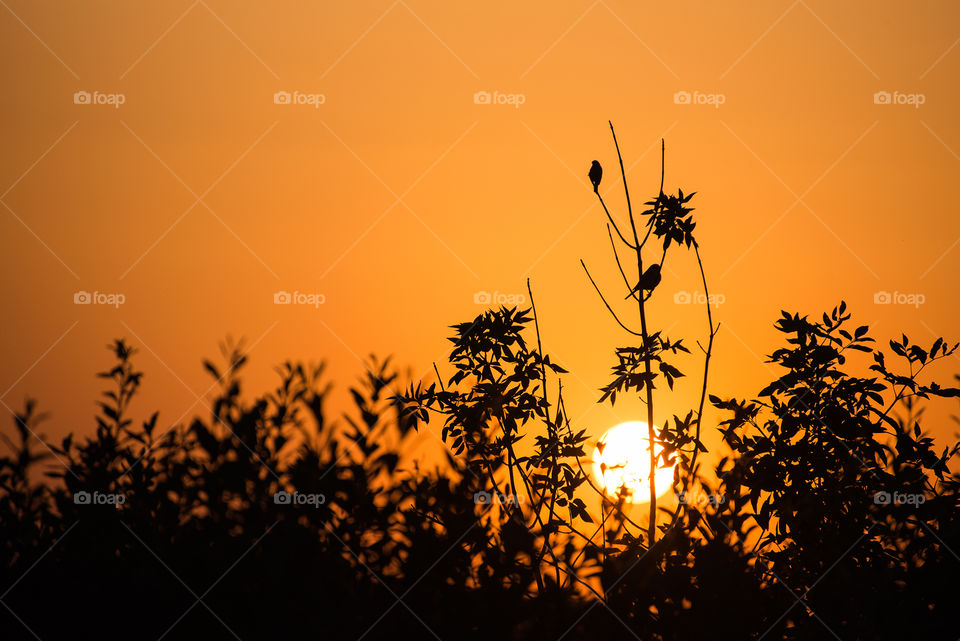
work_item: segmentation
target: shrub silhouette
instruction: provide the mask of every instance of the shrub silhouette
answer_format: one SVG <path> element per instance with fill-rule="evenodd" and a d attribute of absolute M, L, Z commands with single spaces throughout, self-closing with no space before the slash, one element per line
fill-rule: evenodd
<path fill-rule="evenodd" d="M 956 352 L 940 339 L 925 349 L 902 337 L 881 351 L 864 327 L 853 327 L 845 303 L 815 321 L 785 311 L 776 324 L 786 343 L 769 357 L 783 374 L 748 400 L 708 396 L 727 416 L 718 426 L 727 453 L 708 474 L 697 463 L 710 357 L 717 330 L 708 307 L 701 404 L 654 435 L 664 451 L 657 465 L 678 463 L 673 490 L 680 500 L 673 511 L 651 502 L 647 523 L 631 521 L 623 508 L 625 495 L 605 496 L 586 471 L 587 428 L 570 420 L 563 399 L 563 369 L 542 351 L 532 289 L 530 309 L 496 308 L 454 326 L 449 357 L 434 381 L 403 381 L 390 361 L 371 360 L 352 394 L 353 410 L 333 421 L 324 407 L 330 390 L 321 365 L 282 363 L 277 388 L 250 398 L 242 390 L 243 344 L 223 344 L 224 366 L 204 362 L 216 385 L 209 416 L 164 428 L 157 413 L 137 423 L 130 414 L 141 380 L 133 348 L 121 339 L 111 345 L 115 366 L 99 375 L 108 383 L 91 436 L 47 449 L 40 441 L 43 416 L 29 399 L 6 440 L 12 454 L 0 459 L 0 598 L 4 638 L 265 638 L 670 639 L 956 639 L 960 537 L 957 475 L 948 467 L 959 446 L 938 447 L 921 429 L 922 401 L 960 396 L 960 390 L 920 380 L 927 366 Z M 627 197 L 630 233 L 624 236 L 604 203 L 617 265 L 643 326 L 634 331 L 606 304 L 634 344 L 619 348 L 604 400 L 637 393 L 654 421 L 654 395 L 683 375 L 672 362 L 688 353 L 686 346 L 655 331 L 643 303 L 657 291 L 659 271 L 671 246 L 693 249 L 707 291 L 688 193 L 665 194 L 646 202 L 646 234 L 642 240 Z M 410 458 L 414 434 L 437 426 L 450 451 L 432 470 Z M 634 272 L 622 268 L 613 231 L 637 260 Z M 659 241 L 660 260 L 644 263 L 643 247 L 651 236 Z M 848 360 L 872 362 L 869 378 L 848 374 Z M 591 170 L 591 188 L 602 175 Z"/>

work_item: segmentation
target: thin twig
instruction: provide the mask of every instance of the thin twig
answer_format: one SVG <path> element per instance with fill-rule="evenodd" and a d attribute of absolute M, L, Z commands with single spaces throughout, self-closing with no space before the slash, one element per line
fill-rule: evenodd
<path fill-rule="evenodd" d="M 632 249 L 636 250 L 635 246 L 630 244 L 619 230 L 619 227 L 613 219 L 601 195 L 596 190 L 596 194 L 607 216 L 609 222 L 614 228 L 617 231 L 618 235 L 623 243 Z"/>
<path fill-rule="evenodd" d="M 581 263 L 590 280 L 601 299 L 617 323 L 625 330 L 631 334 L 639 337 L 644 335 L 642 334 L 630 329 L 621 322 L 616 314 L 603 296 L 582 259 L 581 258 Z"/>
<path fill-rule="evenodd" d="M 633 290 L 628 280 L 622 267 L 612 234 L 610 231 L 610 226 L 608 223 L 607 228 L 608 234 L 610 241 L 612 250 L 615 257 L 616 263 L 626 286 L 629 292 L 629 296 L 636 300 L 639 294 Z"/>

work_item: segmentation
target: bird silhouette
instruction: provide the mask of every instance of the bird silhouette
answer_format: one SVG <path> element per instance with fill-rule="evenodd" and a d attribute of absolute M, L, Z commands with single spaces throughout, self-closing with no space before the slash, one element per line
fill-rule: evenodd
<path fill-rule="evenodd" d="M 589 172 L 589 178 L 593 186 L 595 193 L 598 193 L 598 187 L 601 181 L 602 175 L 602 168 L 600 164 L 597 160 L 593 160 Z"/>
<path fill-rule="evenodd" d="M 655 287 L 660 283 L 662 278 L 660 265 L 655 263 L 647 268 L 644 272 L 638 283 L 625 298 L 629 298 L 637 293 L 648 292 L 644 298 L 644 300 L 648 299 Z"/>

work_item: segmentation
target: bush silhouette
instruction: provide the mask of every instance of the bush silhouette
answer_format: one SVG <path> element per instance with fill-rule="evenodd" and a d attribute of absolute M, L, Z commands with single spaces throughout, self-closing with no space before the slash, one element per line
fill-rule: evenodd
<path fill-rule="evenodd" d="M 920 425 L 923 401 L 960 396 L 960 390 L 921 380 L 927 367 L 958 349 L 939 339 L 926 349 L 902 337 L 881 350 L 842 304 L 817 320 L 785 312 L 776 324 L 786 343 L 769 357 L 783 374 L 747 401 L 707 394 L 707 377 L 717 326 L 708 306 L 700 406 L 667 422 L 653 440 L 664 449 L 656 465 L 676 464 L 674 510 L 651 503 L 645 523 L 627 517 L 623 493 L 607 496 L 587 472 L 587 428 L 570 421 L 563 399 L 563 369 L 544 352 L 531 288 L 531 309 L 499 307 L 453 327 L 452 350 L 433 381 L 403 381 L 389 360 L 369 359 L 366 372 L 351 392 L 353 409 L 333 421 L 324 407 L 330 391 L 321 366 L 284 362 L 276 389 L 249 398 L 242 390 L 243 344 L 223 344 L 224 365 L 203 363 L 217 385 L 209 416 L 165 428 L 157 413 L 135 422 L 129 409 L 141 383 L 134 348 L 121 339 L 110 346 L 116 365 L 100 375 L 107 384 L 92 436 L 47 448 L 40 441 L 43 416 L 29 399 L 6 440 L 12 453 L 0 459 L 0 604 L 5 639 L 149 638 L 532 639 L 956 639 L 960 537 L 957 475 L 948 468 L 960 445 L 937 446 Z M 690 205 L 693 194 L 661 190 L 636 220 L 627 197 L 630 231 L 623 235 L 606 206 L 609 236 L 631 308 L 635 304 L 641 327 L 633 330 L 604 296 L 604 302 L 631 342 L 619 349 L 603 401 L 639 394 L 654 425 L 655 397 L 684 375 L 674 362 L 691 351 L 654 329 L 646 309 L 670 247 L 692 249 L 708 292 Z M 710 472 L 702 470 L 701 418 L 706 397 L 727 416 L 718 426 L 726 454 Z M 423 469 L 409 454 L 415 433 L 437 426 L 450 451 L 434 469 Z M 871 362 L 869 379 L 846 373 L 845 366 Z M 649 238 L 657 241 L 659 260 L 643 262 Z M 625 270 L 615 241 L 636 259 Z M 601 172 L 590 171 L 591 188 L 599 186 Z"/>

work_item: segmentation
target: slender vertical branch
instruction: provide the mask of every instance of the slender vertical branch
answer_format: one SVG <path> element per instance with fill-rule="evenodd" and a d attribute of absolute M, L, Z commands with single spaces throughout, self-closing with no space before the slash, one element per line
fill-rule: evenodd
<path fill-rule="evenodd" d="M 541 356 L 540 369 L 543 388 L 543 398 L 545 405 L 549 405 L 547 394 L 547 380 L 545 366 L 542 359 L 543 353 L 537 313 L 529 277 L 527 279 L 527 287 L 530 298 L 535 330 L 537 341 L 537 346 L 538 352 Z M 549 420 L 549 412 L 547 416 Z"/>
<path fill-rule="evenodd" d="M 661 178 L 659 191 L 658 196 L 658 205 L 663 196 L 663 190 L 665 170 L 665 141 L 662 137 L 661 142 Z"/>
<path fill-rule="evenodd" d="M 656 462 L 653 395 L 651 359 L 649 339 L 647 328 L 644 297 L 641 291 L 638 297 L 638 304 L 641 322 L 641 332 L 644 351 L 644 363 L 646 378 L 645 382 L 647 411 L 648 437 L 650 458 L 650 466 L 649 477 L 650 489 L 648 543 L 651 547 L 655 543 L 657 507 L 655 482 Z M 634 241 L 633 247 L 636 254 L 638 273 L 641 279 L 644 272 L 643 267 L 642 252 L 633 213 L 623 161 L 612 122 L 609 122 L 610 127 L 618 157 L 628 210 L 628 214 Z"/>
<path fill-rule="evenodd" d="M 637 239 L 636 229 L 635 227 L 629 191 L 626 179 L 622 156 L 620 152 L 612 121 L 608 121 L 611 131 L 618 157 L 625 192 L 626 202 L 628 210 L 628 214 L 633 230 L 635 242 Z"/>
<path fill-rule="evenodd" d="M 537 347 L 540 358 L 540 368 L 543 391 L 542 391 L 545 409 L 548 434 L 551 438 L 551 448 L 552 452 L 551 459 L 551 481 L 555 481 L 558 476 L 557 453 L 558 427 L 551 424 L 547 391 L 547 376 L 543 360 L 544 356 L 539 328 L 538 318 L 529 277 L 527 283 L 537 340 Z M 548 507 L 548 522 L 552 522 L 557 494 L 555 490 L 551 494 L 550 503 Z M 540 554 L 540 559 L 544 557 L 545 551 L 549 546 L 549 532 L 545 532 L 543 547 Z M 560 571 L 559 564 L 555 564 L 555 576 L 557 585 L 560 585 Z M 543 500 L 535 508 L 539 514 Z"/>
<path fill-rule="evenodd" d="M 699 251 L 699 244 L 695 240 L 693 244 L 701 276 L 701 280 L 704 290 L 709 333 L 707 345 L 705 352 L 703 376 L 697 413 L 694 448 L 690 464 L 690 470 L 681 490 L 685 493 L 692 484 L 696 474 L 696 464 L 700 447 L 700 440 L 703 416 L 703 411 L 708 383 L 709 368 L 714 340 L 719 328 L 719 323 L 716 327 L 713 325 L 709 291 Z M 674 523 L 684 503 L 679 502 L 673 514 L 672 521 Z"/>
<path fill-rule="evenodd" d="M 696 464 L 698 453 L 700 449 L 700 440 L 704 406 L 708 381 L 709 367 L 714 339 L 719 327 L 715 328 L 713 324 L 709 291 L 699 251 L 699 245 L 695 240 L 693 244 L 699 268 L 705 297 L 709 334 L 704 360 L 704 370 L 698 409 L 694 448 L 687 483 L 691 482 L 696 472 Z"/>
<path fill-rule="evenodd" d="M 661 138 L 661 178 L 659 190 L 657 198 L 654 204 L 654 212 L 658 211 L 661 205 L 663 198 L 663 192 L 665 168 L 665 140 Z M 644 247 L 653 229 L 652 218 L 647 231 L 643 240 L 639 244 L 640 250 Z"/>

